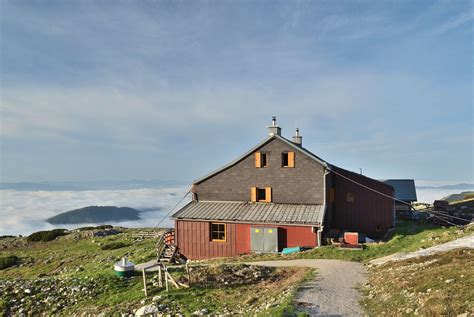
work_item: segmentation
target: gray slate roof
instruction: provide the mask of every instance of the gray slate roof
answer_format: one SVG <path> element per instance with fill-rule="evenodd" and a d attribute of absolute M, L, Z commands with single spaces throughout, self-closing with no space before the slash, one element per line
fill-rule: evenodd
<path fill-rule="evenodd" d="M 263 203 L 237 202 L 219 201 L 192 201 L 176 213 L 172 215 L 171 219 L 206 220 L 239 222 L 252 223 L 272 223 L 293 224 L 318 225 L 323 222 L 324 212 L 324 205 L 307 205 L 285 204 Z"/>
<path fill-rule="evenodd" d="M 395 198 L 403 201 L 410 202 L 417 201 L 416 189 L 414 179 L 389 179 L 387 180 L 380 180 L 383 182 L 393 187 L 395 191 L 394 194 Z"/>

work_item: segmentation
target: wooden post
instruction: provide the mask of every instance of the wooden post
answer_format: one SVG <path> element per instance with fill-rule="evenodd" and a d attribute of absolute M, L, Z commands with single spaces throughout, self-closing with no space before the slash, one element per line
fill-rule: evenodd
<path fill-rule="evenodd" d="M 144 290 L 145 296 L 147 296 L 147 290 L 146 279 L 145 268 L 142 269 L 143 280 Z"/>
<path fill-rule="evenodd" d="M 169 291 L 168 278 L 166 272 L 167 274 L 167 270 L 165 265 L 164 267 L 164 275 L 165 281 L 166 291 Z"/>
<path fill-rule="evenodd" d="M 161 288 L 163 287 L 162 280 L 162 272 L 161 265 L 158 266 L 158 271 L 159 287 Z"/>
<path fill-rule="evenodd" d="M 186 269 L 188 280 L 189 287 L 191 284 L 191 279 L 189 267 L 187 262 L 186 261 L 185 266 Z"/>

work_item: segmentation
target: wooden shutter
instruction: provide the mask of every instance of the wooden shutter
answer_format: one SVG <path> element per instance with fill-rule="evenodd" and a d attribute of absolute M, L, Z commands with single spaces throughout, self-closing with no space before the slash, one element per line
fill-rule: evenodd
<path fill-rule="evenodd" d="M 257 200 L 257 187 L 251 187 L 251 202 L 256 202 Z"/>
<path fill-rule="evenodd" d="M 272 188 L 270 187 L 266 187 L 265 190 L 265 194 L 266 198 L 265 202 L 272 202 Z"/>
<path fill-rule="evenodd" d="M 295 153 L 293 152 L 288 152 L 288 167 L 294 167 L 295 165 Z"/>
<path fill-rule="evenodd" d="M 260 168 L 261 166 L 261 154 L 260 152 L 256 152 L 255 155 L 255 166 L 256 168 Z"/>

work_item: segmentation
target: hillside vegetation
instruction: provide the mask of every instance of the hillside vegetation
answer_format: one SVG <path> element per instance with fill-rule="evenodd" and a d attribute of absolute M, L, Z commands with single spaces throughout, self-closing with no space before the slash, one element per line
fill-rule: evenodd
<path fill-rule="evenodd" d="M 468 199 L 474 199 L 474 191 L 465 191 L 458 194 L 451 194 L 441 199 L 450 202 L 460 201 Z"/>
<path fill-rule="evenodd" d="M 373 259 L 385 256 L 399 252 L 409 252 L 451 241 L 469 234 L 474 234 L 474 225 L 469 226 L 465 226 L 461 228 L 455 227 L 446 228 L 424 222 L 404 221 L 399 221 L 395 229 L 388 233 L 387 237 L 382 241 L 375 243 L 371 243 L 364 245 L 364 250 L 344 250 L 331 245 L 321 247 L 303 252 L 287 255 L 277 254 L 255 255 L 245 255 L 234 258 L 235 261 L 257 261 L 282 259 L 280 260 L 299 259 L 337 259 L 361 262 L 367 262 Z"/>
<path fill-rule="evenodd" d="M 474 251 L 470 249 L 456 249 L 444 253 L 396 262 L 390 262 L 381 266 L 370 268 L 369 280 L 365 287 L 366 296 L 362 303 L 367 313 L 374 316 L 387 315 L 455 316 L 462 314 L 469 316 L 474 313 L 474 271 L 472 267 L 474 260 Z"/>
<path fill-rule="evenodd" d="M 140 211 L 135 209 L 126 207 L 104 206 L 91 206 L 73 210 L 56 215 L 47 219 L 47 222 L 54 224 L 71 224 L 94 223 L 114 222 L 123 221 L 139 220 Z"/>
<path fill-rule="evenodd" d="M 0 240 L 0 248 L 3 258 L 0 262 L 4 264 L 0 270 L 0 315 L 18 315 L 22 313 L 29 315 L 69 315 L 86 313 L 111 315 L 132 314 L 140 307 L 152 304 L 165 314 L 178 314 L 189 315 L 196 312 L 206 314 L 240 314 L 247 313 L 278 316 L 293 312 L 292 297 L 297 287 L 311 272 L 306 268 L 262 268 L 241 264 L 218 264 L 209 266 L 191 265 L 192 288 L 179 290 L 173 287 L 167 292 L 157 286 L 157 273 L 148 273 L 148 295 L 145 299 L 141 272 L 128 279 L 115 276 L 112 266 L 124 256 L 136 264 L 145 262 L 155 258 L 155 239 L 136 239 L 131 236 L 140 229 L 120 229 L 122 233 L 103 237 L 92 236 L 103 231 L 95 229 L 90 230 L 84 229 L 69 233 L 47 242 L 28 242 L 26 238 L 4 238 Z M 176 280 L 187 279 L 183 268 L 169 269 Z"/>

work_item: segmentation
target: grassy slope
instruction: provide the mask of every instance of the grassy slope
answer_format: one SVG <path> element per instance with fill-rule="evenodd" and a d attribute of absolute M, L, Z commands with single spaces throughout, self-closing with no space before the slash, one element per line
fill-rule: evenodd
<path fill-rule="evenodd" d="M 474 261 L 474 252 L 470 249 L 458 249 L 430 256 L 397 262 L 391 262 L 379 267 L 371 268 L 369 280 L 366 291 L 367 296 L 362 302 L 367 313 L 374 316 L 383 315 L 399 315 L 404 314 L 408 315 L 417 314 L 425 316 L 456 315 L 466 313 L 474 314 L 474 271 L 471 266 Z"/>
<path fill-rule="evenodd" d="M 363 250 L 342 250 L 333 246 L 325 246 L 315 249 L 290 255 L 273 254 L 261 255 L 247 255 L 234 258 L 235 261 L 255 261 L 281 259 L 316 259 L 320 258 L 331 259 L 337 259 L 361 262 L 366 262 L 372 259 L 381 257 L 400 252 L 409 252 L 439 244 L 453 240 L 474 232 L 474 226 L 465 227 L 461 229 L 455 227 L 447 228 L 432 225 L 428 223 L 404 221 L 400 221 L 397 225 L 396 229 L 391 233 L 387 242 L 367 244 Z"/>
<path fill-rule="evenodd" d="M 25 304 L 27 310 L 50 313 L 71 314 L 79 312 L 102 313 L 110 314 L 120 312 L 132 312 L 143 305 L 142 276 L 138 275 L 128 279 L 121 279 L 115 276 L 111 266 L 123 256 L 127 256 L 133 263 L 140 263 L 154 258 L 154 240 L 150 239 L 139 242 L 132 240 L 131 233 L 135 230 L 129 230 L 124 234 L 102 238 L 90 237 L 78 239 L 71 234 L 46 243 L 31 243 L 24 246 L 1 251 L 1 256 L 14 255 L 20 257 L 22 265 L 0 271 L 0 287 L 3 280 L 34 280 L 40 277 L 53 280 L 60 280 L 59 286 L 82 284 L 93 290 L 92 298 L 88 296 L 78 297 L 78 302 L 74 305 L 67 305 L 57 312 L 53 307 L 42 306 L 39 311 L 31 304 Z M 144 304 L 150 304 L 154 295 L 161 295 L 160 304 L 165 304 L 171 307 L 179 307 L 182 313 L 189 314 L 197 310 L 205 308 L 211 312 L 224 311 L 227 307 L 227 311 L 251 311 L 273 316 L 280 315 L 291 310 L 291 299 L 296 287 L 308 273 L 308 269 L 294 268 L 275 269 L 270 282 L 260 281 L 253 285 L 223 285 L 201 287 L 197 285 L 190 289 L 179 290 L 172 288 L 169 293 L 149 285 L 149 295 Z M 18 296 L 11 293 L 0 298 L 0 311 L 5 310 L 7 303 Z M 113 250 L 101 250 L 102 245 L 121 241 L 126 247 Z M 176 278 L 183 272 L 173 271 Z M 153 279 L 154 273 L 149 273 L 148 278 Z M 37 302 L 44 295 L 37 294 Z"/>

